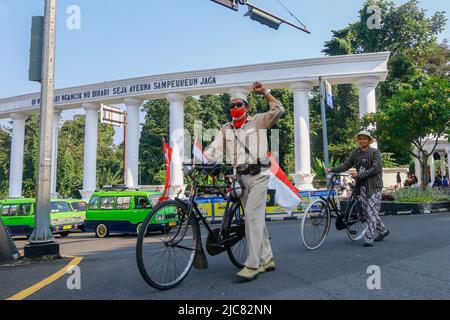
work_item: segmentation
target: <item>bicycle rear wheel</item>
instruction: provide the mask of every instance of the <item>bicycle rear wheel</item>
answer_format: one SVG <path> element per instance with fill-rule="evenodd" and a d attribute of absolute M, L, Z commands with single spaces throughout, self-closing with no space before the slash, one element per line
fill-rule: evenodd
<path fill-rule="evenodd" d="M 329 207 L 326 202 L 322 199 L 317 199 L 309 205 L 305 211 L 302 221 L 301 228 L 301 232 L 302 240 L 304 244 L 309 250 L 313 250 L 319 248 L 324 241 L 329 231 L 331 220 L 331 215 Z"/>
<path fill-rule="evenodd" d="M 231 214 L 229 216 L 225 221 L 224 238 L 230 240 L 230 247 L 227 248 L 227 253 L 230 260 L 237 268 L 243 268 L 247 257 L 247 242 L 245 234 L 245 219 L 240 207 L 240 203 L 235 203 L 230 209 Z"/>
<path fill-rule="evenodd" d="M 347 217 L 347 234 L 351 241 L 356 241 L 362 239 L 367 231 L 367 223 L 364 218 L 362 210 L 361 203 L 357 198 L 352 204 L 351 202 L 351 207 L 349 213 Z"/>
<path fill-rule="evenodd" d="M 140 230 L 137 242 L 136 255 L 139 272 L 147 283 L 154 288 L 161 290 L 171 289 L 180 284 L 188 274 L 193 264 L 197 244 L 198 232 L 198 226 L 193 228 L 193 224 L 198 223 L 195 219 L 188 216 L 188 209 L 186 204 L 173 200 L 160 203 L 154 207 L 145 220 Z M 178 221 L 176 227 L 174 226 L 170 231 L 165 234 L 159 234 L 159 229 L 157 234 L 151 234 L 151 222 L 153 217 L 160 214 L 171 215 L 175 215 Z"/>

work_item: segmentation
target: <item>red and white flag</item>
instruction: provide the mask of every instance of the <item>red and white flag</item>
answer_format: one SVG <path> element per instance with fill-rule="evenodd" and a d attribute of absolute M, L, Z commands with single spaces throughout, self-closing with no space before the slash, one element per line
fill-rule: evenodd
<path fill-rule="evenodd" d="M 160 198 L 159 197 L 159 202 L 164 201 L 169 199 L 168 194 L 169 194 L 171 174 L 171 165 L 172 153 L 172 149 L 168 143 L 164 140 L 163 141 L 163 148 L 164 158 L 166 169 L 166 175 L 164 187 L 163 192 Z"/>
<path fill-rule="evenodd" d="M 193 148 L 194 162 L 196 158 L 198 160 L 199 160 L 201 164 L 205 164 L 208 163 L 208 158 L 205 154 L 201 144 L 196 138 L 194 142 Z"/>
<path fill-rule="evenodd" d="M 290 214 L 296 209 L 301 202 L 300 191 L 293 185 L 289 179 L 269 152 L 268 155 L 271 161 L 271 169 L 270 167 L 271 174 L 268 189 L 276 190 L 275 195 L 275 203 L 284 209 Z"/>

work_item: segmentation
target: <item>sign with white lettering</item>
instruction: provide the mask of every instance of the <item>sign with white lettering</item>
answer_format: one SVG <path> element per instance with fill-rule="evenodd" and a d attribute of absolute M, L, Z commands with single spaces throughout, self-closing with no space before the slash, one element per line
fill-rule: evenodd
<path fill-rule="evenodd" d="M 77 92 L 55 95 L 55 103 L 83 102 L 85 100 L 96 98 L 108 98 L 120 96 L 124 96 L 129 94 L 146 93 L 153 93 L 173 89 L 200 87 L 211 85 L 215 85 L 217 81 L 215 76 L 206 76 L 204 77 L 196 77 L 180 79 L 167 80 L 147 82 L 145 83 L 136 83 L 124 86 L 99 88 L 89 91 L 81 92 Z M 31 106 L 35 106 L 40 104 L 40 98 L 31 99 Z"/>

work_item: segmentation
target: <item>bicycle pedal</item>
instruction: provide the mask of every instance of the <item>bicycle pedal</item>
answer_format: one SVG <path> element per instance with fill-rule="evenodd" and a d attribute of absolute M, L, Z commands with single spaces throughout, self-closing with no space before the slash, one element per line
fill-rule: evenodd
<path fill-rule="evenodd" d="M 200 250 L 196 250 L 193 263 L 194 268 L 203 270 L 208 269 L 208 261 L 203 249 L 202 247 Z"/>

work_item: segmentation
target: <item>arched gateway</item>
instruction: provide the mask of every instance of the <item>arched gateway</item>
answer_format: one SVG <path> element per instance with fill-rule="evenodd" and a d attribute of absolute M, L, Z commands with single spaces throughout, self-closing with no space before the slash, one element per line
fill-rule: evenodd
<path fill-rule="evenodd" d="M 387 65 L 390 52 L 325 57 L 224 68 L 166 74 L 99 83 L 57 90 L 55 94 L 55 109 L 58 114 L 65 110 L 83 108 L 86 113 L 86 122 L 84 156 L 84 191 L 93 191 L 96 187 L 97 124 L 100 104 L 126 104 L 128 126 L 126 137 L 126 181 L 129 186 L 137 186 L 138 176 L 139 123 L 139 108 L 145 100 L 161 98 L 166 98 L 170 104 L 170 134 L 183 129 L 184 117 L 183 103 L 188 96 L 223 93 L 238 90 L 248 93 L 254 80 L 262 81 L 269 88 L 291 88 L 294 93 L 295 141 L 295 172 L 293 176 L 297 186 L 301 189 L 312 188 L 309 127 L 309 93 L 313 86 L 317 86 L 319 77 L 324 77 L 332 84 L 355 84 L 359 89 L 360 116 L 376 111 L 376 103 L 375 90 L 378 83 L 385 80 L 388 72 Z M 29 114 L 39 112 L 39 92 L 10 98 L 0 99 L 0 118 L 9 118 L 13 121 L 9 197 L 20 197 L 22 193 L 22 181 L 25 121 Z M 173 172 L 173 180 L 182 182 L 182 172 Z M 183 147 L 183 140 L 171 140 L 171 144 L 178 143 L 180 151 Z M 56 172 L 56 148 L 53 153 L 53 172 Z M 57 130 L 54 130 L 54 142 L 57 142 Z"/>

